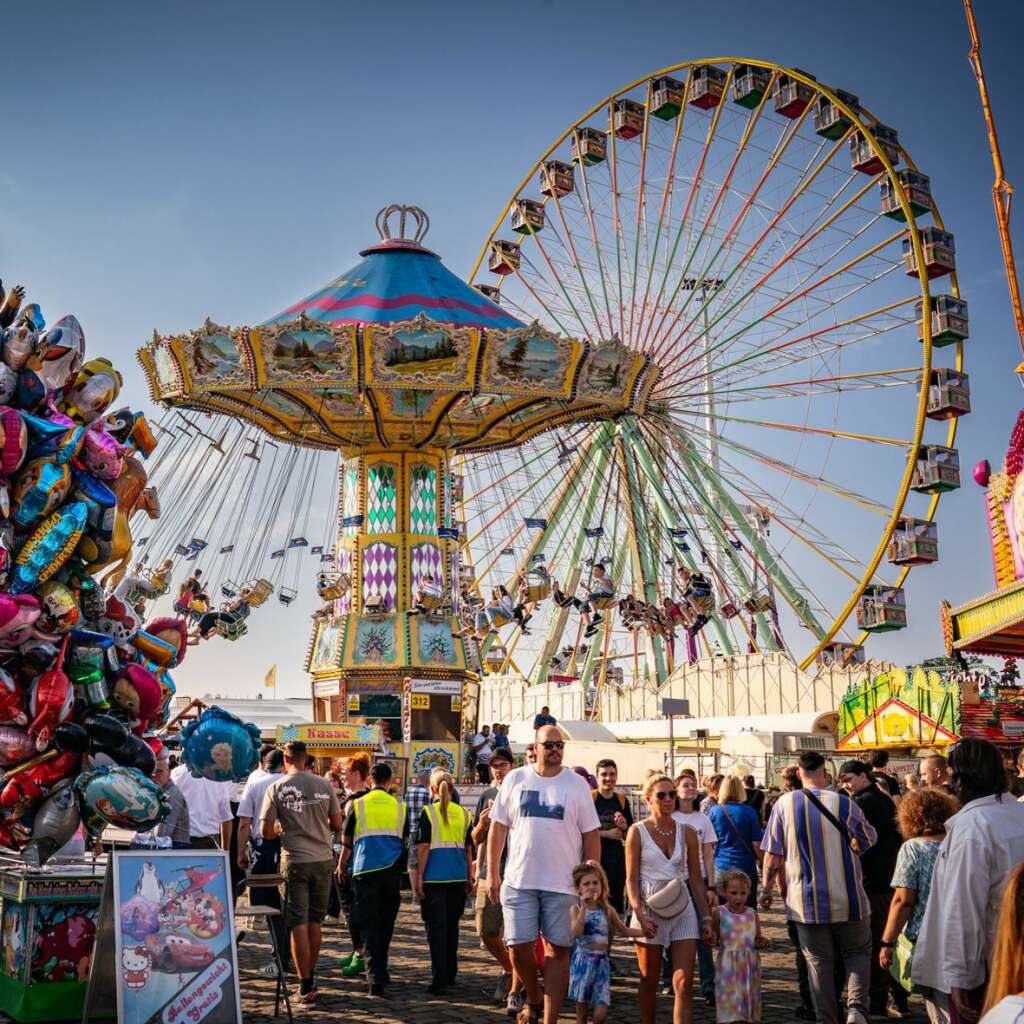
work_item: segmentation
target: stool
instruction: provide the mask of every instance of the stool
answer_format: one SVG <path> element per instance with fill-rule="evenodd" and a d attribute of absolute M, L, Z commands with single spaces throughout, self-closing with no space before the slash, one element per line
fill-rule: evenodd
<path fill-rule="evenodd" d="M 234 915 L 236 920 L 247 920 L 254 923 L 261 918 L 270 934 L 274 963 L 277 970 L 274 1007 L 274 1018 L 278 1016 L 281 997 L 283 993 L 289 1024 L 293 1024 L 293 1018 L 287 986 L 276 933 L 270 920 L 282 914 L 282 910 L 262 905 L 252 905 L 253 889 L 286 886 L 286 879 L 280 874 L 249 875 L 238 883 L 238 891 L 249 890 L 250 906 L 236 907 Z M 283 902 L 287 907 L 287 892 Z"/>

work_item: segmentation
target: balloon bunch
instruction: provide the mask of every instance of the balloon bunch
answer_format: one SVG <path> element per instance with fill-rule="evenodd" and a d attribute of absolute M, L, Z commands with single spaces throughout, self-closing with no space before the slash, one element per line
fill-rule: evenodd
<path fill-rule="evenodd" d="M 28 862 L 40 864 L 75 833 L 80 822 L 95 836 L 107 823 L 138 830 L 150 828 L 169 813 L 165 796 L 150 778 L 162 743 L 148 732 L 167 722 L 175 686 L 167 672 L 181 661 L 187 649 L 187 628 L 182 620 L 164 617 L 142 625 L 145 599 L 165 591 L 170 565 L 146 579 L 125 576 L 133 545 L 127 521 L 140 508 L 156 519 L 160 509 L 143 464 L 157 444 L 143 415 L 126 409 L 109 412 L 122 387 L 122 377 L 106 358 L 85 359 L 85 337 L 77 318 L 67 315 L 48 328 L 38 304 L 25 304 L 21 286 L 6 292 L 0 282 L 0 845 L 23 850 Z"/>

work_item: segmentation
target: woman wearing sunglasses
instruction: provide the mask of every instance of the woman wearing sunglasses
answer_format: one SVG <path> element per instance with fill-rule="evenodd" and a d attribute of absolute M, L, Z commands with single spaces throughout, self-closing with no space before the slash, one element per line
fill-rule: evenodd
<path fill-rule="evenodd" d="M 700 843 L 694 830 L 673 819 L 677 794 L 671 779 L 662 773 L 647 779 L 643 792 L 650 814 L 628 830 L 626 842 L 627 895 L 634 912 L 633 924 L 643 930 L 645 938 L 635 939 L 640 975 L 638 998 L 643 1024 L 654 1024 L 656 999 L 664 948 L 670 951 L 674 999 L 673 1024 L 693 1024 L 693 968 L 698 939 L 711 942 L 711 923 L 702 876 Z"/>

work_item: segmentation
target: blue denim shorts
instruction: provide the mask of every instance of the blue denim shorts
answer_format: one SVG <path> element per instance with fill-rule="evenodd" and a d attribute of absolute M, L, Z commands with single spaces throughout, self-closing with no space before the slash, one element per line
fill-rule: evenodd
<path fill-rule="evenodd" d="M 573 945 L 569 908 L 578 901 L 577 895 L 533 889 L 517 889 L 503 883 L 501 894 L 503 912 L 505 944 L 509 946 L 535 942 L 539 933 L 551 945 L 567 948 Z"/>

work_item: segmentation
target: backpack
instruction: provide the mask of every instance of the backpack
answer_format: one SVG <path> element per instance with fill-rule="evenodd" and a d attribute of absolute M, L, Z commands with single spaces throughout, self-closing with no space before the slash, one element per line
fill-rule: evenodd
<path fill-rule="evenodd" d="M 625 811 L 626 807 L 626 802 L 625 798 L 621 793 L 615 792 L 615 794 L 620 806 L 620 811 Z M 592 797 L 595 801 L 599 793 L 599 789 L 592 789 Z"/>

